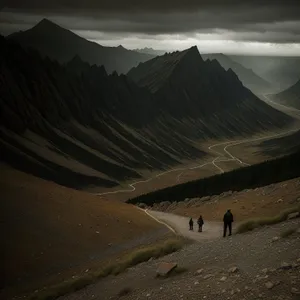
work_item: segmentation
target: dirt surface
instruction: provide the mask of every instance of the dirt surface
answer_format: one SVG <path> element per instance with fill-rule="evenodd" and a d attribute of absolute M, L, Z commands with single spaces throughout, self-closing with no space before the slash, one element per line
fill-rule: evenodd
<path fill-rule="evenodd" d="M 183 236 L 193 240 L 200 241 L 217 238 L 221 237 L 223 233 L 223 224 L 220 222 L 205 222 L 202 232 L 198 232 L 197 218 L 194 219 L 194 230 L 192 231 L 189 230 L 189 217 L 178 216 L 178 215 L 167 213 L 155 211 L 148 211 L 149 215 L 150 214 L 159 220 L 169 225 L 174 228 L 177 233 Z"/>
<path fill-rule="evenodd" d="M 50 285 L 84 272 L 88 269 L 98 268 L 101 261 L 113 259 L 134 248 L 161 240 L 169 233 L 168 229 L 156 222 L 134 206 L 114 201 L 107 201 L 90 194 L 63 187 L 53 183 L 37 178 L 1 165 L 0 188 L 1 192 L 0 211 L 0 218 L 1 222 L 0 231 L 2 239 L 5 243 L 1 248 L 3 263 L 1 270 L 3 276 L 0 294 L 6 300 L 11 295 L 33 290 L 41 286 Z"/>
<path fill-rule="evenodd" d="M 281 233 L 289 229 L 295 229 L 300 227 L 300 220 L 296 219 L 269 227 L 265 227 L 246 234 L 234 235 L 232 237 L 203 240 L 190 245 L 179 251 L 163 258 L 143 263 L 130 269 L 125 273 L 116 276 L 112 276 L 73 294 L 58 299 L 63 300 L 77 300 L 94 299 L 98 300 L 115 299 L 135 300 L 140 299 L 189 299 L 214 299 L 242 299 L 253 300 L 260 299 L 293 300 L 299 299 L 300 273 L 300 236 L 299 231 L 285 238 L 280 238 Z M 186 268 L 187 272 L 162 279 L 156 278 L 156 271 L 160 263 L 165 261 L 178 263 L 178 267 Z M 234 266 L 238 269 L 230 269 Z M 124 296 L 118 296 L 123 292 Z M 284 261 L 288 264 L 283 265 Z"/>

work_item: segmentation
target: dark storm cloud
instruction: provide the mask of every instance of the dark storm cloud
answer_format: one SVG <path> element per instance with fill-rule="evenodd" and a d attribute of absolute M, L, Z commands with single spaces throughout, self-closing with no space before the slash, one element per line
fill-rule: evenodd
<path fill-rule="evenodd" d="M 6 7 L 0 18 L 2 23 L 8 31 L 18 27 L 26 29 L 38 22 L 40 18 L 45 16 L 65 27 L 82 32 L 95 31 L 114 34 L 147 34 L 151 35 L 166 34 L 185 34 L 190 35 L 198 33 L 210 33 L 223 35 L 223 39 L 230 38 L 237 40 L 273 42 L 280 43 L 295 43 L 300 41 L 300 13 L 300 4 L 296 1 L 268 1 L 248 0 L 244 1 L 232 0 L 164 0 L 128 0 L 112 0 L 108 1 L 90 0 L 86 1 L 72 0 L 54 0 L 50 1 L 34 0 L 8 0 L 2 7 Z"/>
<path fill-rule="evenodd" d="M 51 9 L 68 10 L 76 9 L 81 10 L 96 10 L 109 12 L 154 11 L 158 12 L 177 11 L 185 11 L 189 12 L 201 9 L 230 9 L 238 7 L 258 7 L 263 5 L 275 7 L 287 8 L 287 6 L 292 6 L 297 5 L 297 0 L 273 0 L 269 1 L 253 0 L 172 0 L 103 0 L 84 0 L 35 0 L 1 0 L 2 6 L 11 7 L 9 8 L 26 9 L 47 10 Z"/>

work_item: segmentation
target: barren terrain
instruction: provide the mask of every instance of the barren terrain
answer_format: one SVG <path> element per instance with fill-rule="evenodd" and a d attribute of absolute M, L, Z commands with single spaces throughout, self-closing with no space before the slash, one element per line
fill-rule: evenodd
<path fill-rule="evenodd" d="M 78 292 L 60 298 L 60 300 L 76 300 L 95 299 L 99 300 L 114 299 L 134 300 L 139 299 L 167 300 L 172 299 L 207 299 L 212 300 L 219 299 L 254 300 L 259 299 L 294 300 L 299 299 L 300 271 L 300 259 L 299 255 L 300 241 L 299 231 L 285 238 L 280 238 L 281 234 L 288 229 L 298 229 L 300 225 L 299 219 L 297 219 L 244 234 L 236 235 L 226 238 L 217 238 L 210 240 L 202 240 L 186 247 L 178 252 L 159 259 L 143 263 L 116 277 L 109 277 Z M 156 278 L 156 270 L 161 262 L 176 262 L 183 273 L 165 278 Z"/>
<path fill-rule="evenodd" d="M 155 242 L 166 237 L 168 230 L 163 226 L 144 214 L 134 206 L 113 201 L 106 201 L 96 196 L 57 185 L 51 182 L 40 179 L 12 169 L 4 165 L 1 165 L 0 187 L 1 191 L 0 213 L 1 227 L 1 235 L 5 243 L 2 248 L 4 265 L 2 270 L 5 277 L 1 281 L 0 299 L 8 299 L 8 295 L 18 294 L 46 284 L 56 283 L 99 265 L 100 261 L 113 259 L 138 246 Z"/>

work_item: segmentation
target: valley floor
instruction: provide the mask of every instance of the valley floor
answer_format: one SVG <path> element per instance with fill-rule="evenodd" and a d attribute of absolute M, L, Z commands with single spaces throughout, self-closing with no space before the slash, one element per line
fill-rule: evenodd
<path fill-rule="evenodd" d="M 297 135 L 300 129 L 300 124 L 296 123 L 294 127 L 277 132 L 265 132 L 249 138 L 238 138 L 235 140 L 211 141 L 201 144 L 201 149 L 209 154 L 202 160 L 186 162 L 173 168 L 161 172 L 147 173 L 143 174 L 143 178 L 132 182 L 124 182 L 122 186 L 117 187 L 110 189 L 103 189 L 93 188 L 88 191 L 94 193 L 104 199 L 124 201 L 129 198 L 133 198 L 146 193 L 172 186 L 182 183 L 207 177 L 226 172 L 235 169 L 259 163 L 280 156 L 285 155 L 290 153 L 289 149 L 285 149 L 280 140 L 289 137 L 289 146 L 295 149 L 300 147 L 300 143 Z M 277 146 L 262 144 L 267 141 L 272 142 Z M 274 154 L 274 148 L 276 148 L 276 157 Z"/>

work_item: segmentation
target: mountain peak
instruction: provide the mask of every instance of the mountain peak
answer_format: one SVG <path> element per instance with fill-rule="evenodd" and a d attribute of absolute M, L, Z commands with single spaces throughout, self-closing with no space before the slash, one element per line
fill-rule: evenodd
<path fill-rule="evenodd" d="M 33 28 L 51 28 L 56 27 L 56 28 L 60 26 L 50 20 L 46 18 L 43 18 L 40 22 L 36 24 Z"/>

